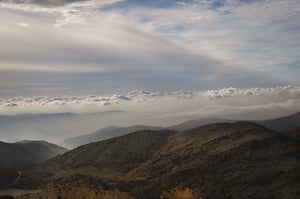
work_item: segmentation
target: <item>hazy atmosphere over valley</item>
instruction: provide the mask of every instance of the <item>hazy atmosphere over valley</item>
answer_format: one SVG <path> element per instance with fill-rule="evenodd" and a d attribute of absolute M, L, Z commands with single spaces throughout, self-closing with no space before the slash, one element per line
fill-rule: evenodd
<path fill-rule="evenodd" d="M 41 139 L 56 142 L 65 138 L 92 132 L 109 125 L 126 126 L 138 124 L 168 126 L 191 119 L 214 117 L 238 120 L 254 120 L 269 119 L 300 112 L 300 75 L 299 62 L 300 43 L 299 32 L 300 4 L 298 0 L 265 0 L 261 1 L 223 0 L 165 0 L 157 1 L 123 0 L 82 0 L 44 0 L 1 0 L 0 5 L 0 115 L 0 139 L 6 141 L 16 141 L 26 139 Z M 53 117 L 37 115 L 38 120 L 27 114 L 53 114 Z M 20 115 L 16 120 L 13 115 Z M 69 113 L 65 115 L 56 114 Z"/>

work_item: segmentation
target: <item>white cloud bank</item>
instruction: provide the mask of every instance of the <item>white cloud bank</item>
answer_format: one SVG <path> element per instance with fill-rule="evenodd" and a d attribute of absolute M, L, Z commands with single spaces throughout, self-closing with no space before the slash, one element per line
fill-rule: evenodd
<path fill-rule="evenodd" d="M 300 87 L 290 86 L 283 87 L 263 88 L 250 88 L 242 89 L 230 87 L 218 90 L 211 90 L 198 92 L 194 91 L 159 92 L 139 91 L 132 91 L 125 93 L 118 93 L 113 95 L 101 96 L 94 95 L 84 96 L 47 96 L 25 97 L 0 98 L 0 114 L 5 115 L 32 113 L 62 113 L 66 112 L 77 113 L 93 113 L 117 110 L 125 111 L 132 115 L 133 112 L 140 113 L 144 113 L 152 117 L 175 117 L 184 116 L 205 117 L 209 116 L 232 117 L 238 113 L 249 112 L 254 112 L 268 109 L 272 112 L 288 112 L 300 110 Z M 271 117 L 267 114 L 266 116 L 261 115 L 256 117 Z"/>
<path fill-rule="evenodd" d="M 214 117 L 238 120 L 258 120 L 275 118 L 292 114 L 300 111 L 300 87 L 292 86 L 283 86 L 285 87 L 262 88 L 248 88 L 244 89 L 234 88 L 226 88 L 218 90 L 194 91 L 159 92 L 135 91 L 111 95 L 67 96 L 45 96 L 0 98 L 0 140 L 10 141 L 14 141 L 26 139 L 42 139 L 54 142 L 58 142 L 66 138 L 93 132 L 99 129 L 110 125 L 123 126 L 127 126 L 141 124 L 147 125 L 168 126 L 180 123 L 187 120 Z"/>

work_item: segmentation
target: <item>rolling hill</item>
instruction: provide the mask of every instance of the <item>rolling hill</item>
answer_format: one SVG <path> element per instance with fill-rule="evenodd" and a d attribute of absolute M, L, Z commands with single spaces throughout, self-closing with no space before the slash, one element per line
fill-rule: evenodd
<path fill-rule="evenodd" d="M 299 187 L 300 177 L 300 143 L 298 139 L 300 132 L 296 129 L 285 134 L 275 132 L 255 123 L 243 122 L 227 123 L 212 124 L 180 132 L 167 130 L 155 131 L 142 131 L 103 141 L 84 145 L 52 159 L 38 167 L 38 171 L 52 173 L 51 184 L 52 188 L 47 187 L 42 194 L 46 196 L 52 193 L 67 197 L 75 193 L 85 193 L 117 194 L 125 196 L 116 198 L 125 198 L 146 199 L 151 198 L 164 199 L 189 198 L 187 199 L 206 198 L 295 198 L 300 196 Z"/>
<path fill-rule="evenodd" d="M 20 141 L 22 142 L 10 143 L 0 142 L 0 168 L 19 169 L 27 168 L 43 162 L 67 151 L 66 149 L 56 145 L 43 141 Z"/>

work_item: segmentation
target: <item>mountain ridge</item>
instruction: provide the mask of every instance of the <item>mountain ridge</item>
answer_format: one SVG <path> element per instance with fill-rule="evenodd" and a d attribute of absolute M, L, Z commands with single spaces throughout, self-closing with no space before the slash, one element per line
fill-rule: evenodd
<path fill-rule="evenodd" d="M 253 121 L 265 126 L 266 127 L 276 131 L 282 132 L 290 130 L 300 126 L 300 112 L 298 112 L 291 115 L 289 115 L 273 119 L 257 121 Z"/>
<path fill-rule="evenodd" d="M 102 179 L 101 183 L 107 183 L 103 189 L 107 191 L 111 189 L 121 190 L 135 199 L 160 198 L 164 195 L 168 198 L 177 199 L 173 194 L 178 193 L 191 194 L 191 199 L 198 198 L 239 198 L 243 197 L 256 198 L 295 198 L 300 195 L 299 189 L 300 158 L 299 153 L 300 142 L 293 137 L 299 135 L 299 128 L 289 134 L 276 132 L 256 123 L 246 122 L 238 122 L 234 123 L 225 123 L 211 124 L 180 132 L 167 130 L 155 131 L 140 131 L 114 138 L 81 146 L 66 153 L 49 160 L 38 168 L 41 171 L 45 171 L 59 176 L 52 178 L 53 183 L 65 184 L 65 189 L 70 186 L 77 190 L 76 182 L 90 186 Z M 77 173 L 82 177 L 76 177 Z M 82 179 L 87 179 L 83 183 Z"/>
<path fill-rule="evenodd" d="M 83 136 L 78 136 L 66 139 L 63 141 L 59 143 L 59 144 L 68 148 L 74 148 L 79 146 L 82 145 L 94 142 L 96 142 L 116 137 L 142 130 L 159 130 L 164 129 L 163 127 L 153 126 L 139 125 L 136 125 L 132 126 L 125 127 L 109 126 L 98 130 L 90 134 L 82 135 Z"/>
<path fill-rule="evenodd" d="M 150 126 L 142 125 L 136 125 L 132 126 L 124 127 L 111 126 L 100 129 L 92 133 L 74 137 L 66 139 L 58 144 L 64 146 L 68 148 L 73 148 L 77 147 L 81 145 L 104 140 L 112 138 L 130 133 L 137 131 L 144 130 L 154 130 L 167 129 L 171 130 L 180 131 L 190 130 L 190 129 L 209 124 L 220 123 L 230 123 L 239 122 L 235 120 L 223 119 L 213 117 L 205 118 L 200 119 L 190 120 L 174 125 L 167 127 Z M 247 121 L 252 122 L 259 124 L 276 131 L 283 132 L 295 127 L 300 126 L 300 112 L 294 114 L 283 117 L 273 119 L 265 120 L 259 120 Z"/>
<path fill-rule="evenodd" d="M 35 166 L 33 165 L 39 164 L 59 154 L 61 154 L 67 151 L 66 149 L 57 145 L 43 141 L 33 141 L 25 140 L 27 141 L 22 141 L 14 143 L 9 143 L 0 141 L 0 168 L 4 169 L 5 168 L 18 168 L 20 169 Z"/>

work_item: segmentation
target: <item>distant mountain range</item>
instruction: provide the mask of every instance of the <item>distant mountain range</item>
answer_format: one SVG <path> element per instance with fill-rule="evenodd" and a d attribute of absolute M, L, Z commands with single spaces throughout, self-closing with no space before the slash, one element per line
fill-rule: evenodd
<path fill-rule="evenodd" d="M 83 193 L 92 198 L 97 194 L 115 194 L 115 198 L 146 199 L 150 198 L 157 199 L 172 199 L 187 198 L 191 199 L 206 198 L 299 198 L 300 151 L 299 128 L 283 133 L 276 132 L 255 123 L 245 122 L 225 123 L 211 124 L 180 132 L 169 130 L 150 131 L 146 130 L 125 135 L 115 138 L 82 146 L 54 158 L 36 168 L 39 173 L 44 172 L 51 174 L 47 185 L 42 195 L 46 196 L 50 194 L 63 197 L 75 197 L 79 193 Z"/>
<path fill-rule="evenodd" d="M 84 132 L 92 132 L 96 129 L 104 125 L 109 118 L 116 118 L 114 117 L 124 114 L 125 116 L 125 112 L 121 111 L 103 111 L 105 112 L 89 113 L 59 113 L 37 114 L 29 114 L 7 115 L 0 115 L 0 140 L 5 140 L 9 142 L 13 142 L 18 141 L 21 139 L 34 140 L 45 140 L 52 143 L 56 143 L 66 138 L 67 135 L 77 136 L 82 134 Z"/>
<path fill-rule="evenodd" d="M 216 123 L 230 123 L 237 122 L 234 120 L 222 119 L 214 117 L 209 117 L 211 118 L 206 118 L 193 120 L 189 120 L 179 124 L 168 127 L 166 128 L 169 129 L 179 131 L 189 130 L 193 128 L 199 127 L 204 125 Z"/>
<path fill-rule="evenodd" d="M 265 120 L 251 120 L 248 122 L 252 122 L 260 124 L 266 127 L 275 131 L 282 132 L 288 131 L 289 130 L 300 126 L 300 112 L 287 116 L 273 119 Z M 213 118 L 209 118 L 194 120 L 190 120 L 174 126 L 167 127 L 167 129 L 171 129 L 180 131 L 187 130 L 201 126 L 208 124 L 227 122 L 231 123 L 236 122 L 238 121 L 236 120 L 232 120 L 216 118 L 212 117 Z"/>
<path fill-rule="evenodd" d="M 255 122 L 273 130 L 280 132 L 284 132 L 295 128 L 298 127 L 300 127 L 300 112 L 287 116 L 274 119 L 259 121 L 253 121 Z"/>
<path fill-rule="evenodd" d="M 104 140 L 112 138 L 131 133 L 136 131 L 147 130 L 157 130 L 166 129 L 180 131 L 188 130 L 194 128 L 205 125 L 209 124 L 218 123 L 223 123 L 225 122 L 230 123 L 237 122 L 234 120 L 222 119 L 211 117 L 213 118 L 207 118 L 195 120 L 191 120 L 181 123 L 177 125 L 171 126 L 165 128 L 161 127 L 151 126 L 138 125 L 126 127 L 122 127 L 110 126 L 99 130 L 93 133 L 81 136 L 66 139 L 58 144 L 65 147 L 70 148 L 74 148 L 86 144 L 90 143 Z M 298 113 L 285 117 L 278 118 L 274 119 L 257 121 L 251 121 L 262 125 L 272 130 L 282 132 L 300 126 L 300 113 Z"/>
<path fill-rule="evenodd" d="M 30 167 L 43 162 L 67 151 L 65 148 L 56 145 L 43 141 L 22 141 L 15 143 L 10 143 L 0 142 L 0 169 L 6 168 L 10 168 L 21 169 Z"/>

